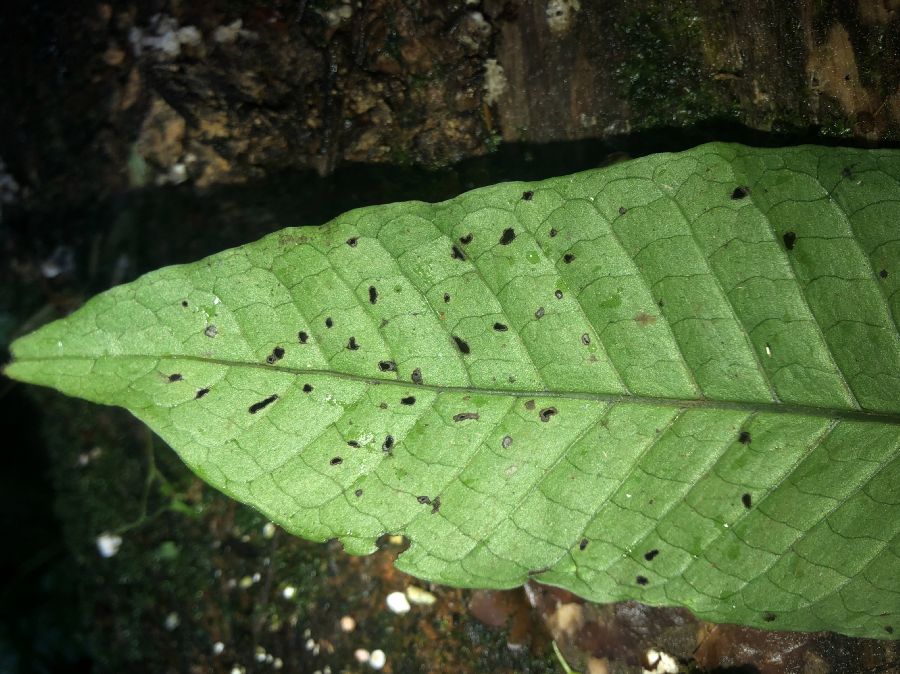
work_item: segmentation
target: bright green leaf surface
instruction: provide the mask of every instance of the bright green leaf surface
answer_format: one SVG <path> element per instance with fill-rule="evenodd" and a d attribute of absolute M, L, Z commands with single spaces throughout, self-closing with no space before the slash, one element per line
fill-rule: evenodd
<path fill-rule="evenodd" d="M 413 543 L 397 564 L 406 572 L 441 583 L 500 588 L 535 578 L 601 602 L 633 598 L 653 605 L 684 605 L 705 619 L 781 629 L 826 630 L 883 638 L 900 629 L 900 334 L 900 153 L 807 147 L 771 151 L 715 144 L 533 184 L 510 183 L 477 190 L 441 204 L 406 203 L 355 210 L 317 229 L 290 229 L 190 265 L 166 268 L 96 297 L 76 313 L 16 342 L 7 375 L 99 402 L 126 407 L 152 427 L 210 484 L 257 508 L 298 536 L 319 540 L 337 537 L 354 553 L 369 552 L 381 533 L 404 533 Z"/>

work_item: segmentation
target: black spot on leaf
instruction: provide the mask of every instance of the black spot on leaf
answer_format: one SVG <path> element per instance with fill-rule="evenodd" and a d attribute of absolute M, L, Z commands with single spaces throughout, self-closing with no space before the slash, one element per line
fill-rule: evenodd
<path fill-rule="evenodd" d="M 382 372 L 395 371 L 397 370 L 397 364 L 393 361 L 380 361 L 378 365 L 379 368 Z"/>
<path fill-rule="evenodd" d="M 618 211 L 619 215 L 624 215 L 627 213 L 627 209 L 623 206 L 619 206 Z"/>
<path fill-rule="evenodd" d="M 253 404 L 248 409 L 249 413 L 254 414 L 263 409 L 278 399 L 277 395 L 273 394 L 263 400 Z"/>
<path fill-rule="evenodd" d="M 346 240 L 346 242 L 348 246 L 352 247 L 356 247 L 358 242 L 358 237 L 352 237 Z"/>
<path fill-rule="evenodd" d="M 177 373 L 173 373 L 168 376 L 168 381 L 171 382 L 175 382 L 180 381 L 184 378 L 181 374 Z"/>
<path fill-rule="evenodd" d="M 339 465 L 342 463 L 343 459 L 338 456 L 334 456 L 330 461 L 330 465 L 335 466 L 335 465 Z"/>
<path fill-rule="evenodd" d="M 552 238 L 556 237 L 558 234 L 558 230 L 554 229 L 556 228 L 551 228 L 549 231 L 549 236 Z"/>
<path fill-rule="evenodd" d="M 420 385 L 423 383 L 423 379 L 421 371 L 419 368 L 415 368 L 411 374 L 411 381 L 415 384 Z"/>
<path fill-rule="evenodd" d="M 478 420 L 480 417 L 479 413 L 475 412 L 462 412 L 464 413 L 459 413 L 453 416 L 454 422 L 458 422 L 466 420 Z"/>
<path fill-rule="evenodd" d="M 584 550 L 585 550 L 588 545 L 589 542 L 587 538 L 582 538 L 579 544 L 579 549 L 583 551 Z"/>
<path fill-rule="evenodd" d="M 347 445 L 353 448 L 359 448 L 360 444 L 356 441 L 354 440 L 350 440 L 352 441 L 347 441 Z"/>
<path fill-rule="evenodd" d="M 453 339 L 459 351 L 464 355 L 468 355 L 471 351 L 468 343 L 459 337 L 454 335 Z"/>
<path fill-rule="evenodd" d="M 195 399 L 199 399 L 202 398 L 209 393 L 210 389 L 208 388 L 203 388 L 196 391 Z"/>
<path fill-rule="evenodd" d="M 205 328 L 204 333 L 207 337 L 214 338 L 218 333 L 217 325 L 211 324 Z"/>
<path fill-rule="evenodd" d="M 751 434 L 747 431 L 741 431 L 739 435 L 738 441 L 742 444 L 750 444 L 752 439 Z"/>
<path fill-rule="evenodd" d="M 732 191 L 731 198 L 734 200 L 738 200 L 742 199 L 746 197 L 750 194 L 750 188 L 746 186 L 738 186 Z"/>
<path fill-rule="evenodd" d="M 451 297 L 448 293 L 444 293 L 443 297 L 443 301 L 446 303 L 449 303 L 451 299 Z"/>
<path fill-rule="evenodd" d="M 308 393 L 312 392 L 313 388 L 311 384 L 305 383 L 302 388 L 303 392 Z"/>
<path fill-rule="evenodd" d="M 360 348 L 354 336 L 351 336 L 348 341 L 347 347 L 345 347 L 349 350 L 353 350 L 354 351 L 359 349 Z"/>
<path fill-rule="evenodd" d="M 659 553 L 659 549 L 652 549 L 644 554 L 644 558 L 648 561 L 652 561 Z"/>
<path fill-rule="evenodd" d="M 586 345 L 590 345 L 591 341 L 590 335 L 587 333 L 583 333 L 581 337 L 581 341 L 583 345 L 588 346 Z"/>
<path fill-rule="evenodd" d="M 377 290 L 374 286 L 370 286 L 368 290 L 369 296 L 369 300 L 372 305 L 376 304 L 378 298 L 378 294 Z"/>
<path fill-rule="evenodd" d="M 891 625 L 888 625 L 884 626 L 884 631 L 889 634 L 893 634 L 894 630 L 892 626 Z"/>
<path fill-rule="evenodd" d="M 644 586 L 648 585 L 649 581 L 647 577 L 640 575 L 639 574 L 636 578 L 636 583 L 639 585 Z"/>
<path fill-rule="evenodd" d="M 750 493 L 744 493 L 741 498 L 741 500 L 745 508 L 750 509 L 752 505 L 752 497 Z"/>
<path fill-rule="evenodd" d="M 451 249 L 451 257 L 454 259 L 465 260 L 466 256 L 465 255 L 460 248 L 455 245 L 453 245 Z"/>
<path fill-rule="evenodd" d="M 544 307 L 540 307 L 535 311 L 535 315 L 534 313 L 536 319 L 540 319 L 545 315 L 545 311 Z"/>
<path fill-rule="evenodd" d="M 843 167 L 841 173 L 843 177 L 848 179 L 852 178 L 852 172 L 850 168 L 851 167 Z"/>
<path fill-rule="evenodd" d="M 563 299 L 563 292 L 558 289 L 554 291 L 554 296 L 559 300 Z"/>
<path fill-rule="evenodd" d="M 459 238 L 460 243 L 464 245 L 468 245 L 473 239 L 473 235 L 474 234 L 470 233 L 468 234 L 463 236 Z"/>
<path fill-rule="evenodd" d="M 557 414 L 558 410 L 554 407 L 548 407 L 543 409 L 539 413 L 539 417 L 542 422 L 548 422 L 552 416 Z"/>
<path fill-rule="evenodd" d="M 567 264 L 569 264 L 575 259 L 575 255 L 571 253 L 566 253 L 563 257 L 563 261 Z"/>
<path fill-rule="evenodd" d="M 432 502 L 431 498 L 426 495 L 421 495 L 417 497 L 417 501 L 421 504 L 426 504 L 430 505 Z"/>
<path fill-rule="evenodd" d="M 392 449 L 394 445 L 394 440 L 393 436 L 388 434 L 382 444 L 382 451 L 388 454 L 392 454 Z"/>
<path fill-rule="evenodd" d="M 501 441 L 501 445 L 504 449 L 508 449 L 512 444 L 513 440 L 510 435 L 505 435 Z"/>
<path fill-rule="evenodd" d="M 273 364 L 284 357 L 285 353 L 285 349 L 277 345 L 273 350 L 271 354 L 265 359 L 268 364 Z"/>
<path fill-rule="evenodd" d="M 329 329 L 333 327 L 333 320 L 330 316 L 325 319 L 325 324 L 326 328 L 330 328 Z"/>
<path fill-rule="evenodd" d="M 405 405 L 410 406 L 415 404 L 416 400 L 417 399 L 413 396 L 408 396 L 400 399 L 401 405 Z"/>
<path fill-rule="evenodd" d="M 783 233 L 783 240 L 786 250 L 790 251 L 794 249 L 797 237 L 795 233 L 791 231 Z"/>
<path fill-rule="evenodd" d="M 504 324 L 499 322 L 495 322 L 493 326 L 493 330 L 500 332 L 504 332 L 508 330 L 508 326 Z"/>
<path fill-rule="evenodd" d="M 361 489 L 356 489 L 354 493 L 356 497 L 361 497 L 363 494 L 363 490 Z"/>
<path fill-rule="evenodd" d="M 882 269 L 879 273 L 880 278 L 885 279 L 888 277 L 888 272 L 886 269 Z"/>
<path fill-rule="evenodd" d="M 776 614 L 769 612 L 767 612 L 763 614 L 763 620 L 766 622 L 774 622 L 777 618 Z"/>
<path fill-rule="evenodd" d="M 508 245 L 512 243 L 516 238 L 516 234 L 513 228 L 506 228 L 503 232 L 499 240 L 499 245 Z"/>
<path fill-rule="evenodd" d="M 181 306 L 185 308 L 188 307 L 188 301 L 186 300 L 182 300 L 181 305 Z"/>
<path fill-rule="evenodd" d="M 298 334 L 298 339 L 301 344 L 304 344 L 308 342 L 309 336 L 305 331 L 299 331 Z"/>
<path fill-rule="evenodd" d="M 535 193 L 531 190 L 528 190 L 522 193 L 522 200 L 527 201 L 533 200 L 532 199 Z"/>

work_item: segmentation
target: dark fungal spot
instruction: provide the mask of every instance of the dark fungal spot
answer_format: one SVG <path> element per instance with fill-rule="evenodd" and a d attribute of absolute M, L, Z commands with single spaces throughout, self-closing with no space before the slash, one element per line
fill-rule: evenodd
<path fill-rule="evenodd" d="M 393 436 L 388 434 L 382 444 L 382 451 L 388 454 L 392 454 L 392 449 L 394 445 L 394 440 Z"/>
<path fill-rule="evenodd" d="M 438 512 L 441 506 L 441 501 L 440 496 L 436 496 L 432 502 L 432 508 L 431 513 L 434 514 Z"/>
<path fill-rule="evenodd" d="M 777 618 L 776 614 L 769 612 L 767 612 L 763 614 L 763 620 L 766 622 L 774 622 Z"/>
<path fill-rule="evenodd" d="M 579 544 L 579 549 L 583 551 L 584 550 L 585 550 L 589 542 L 587 538 L 582 538 Z"/>
<path fill-rule="evenodd" d="M 851 167 L 843 167 L 841 173 L 842 176 L 849 179 L 852 178 L 852 172 L 850 168 Z"/>
<path fill-rule="evenodd" d="M 552 238 L 556 237 L 559 231 L 554 228 L 551 228 L 549 231 L 549 236 Z"/>
<path fill-rule="evenodd" d="M 358 448 L 361 446 L 360 445 L 357 441 L 353 440 L 349 440 L 351 441 L 347 441 L 347 445 L 353 448 Z"/>
<path fill-rule="evenodd" d="M 415 384 L 420 385 L 423 383 L 423 379 L 421 371 L 419 368 L 415 368 L 411 374 L 411 381 Z"/>
<path fill-rule="evenodd" d="M 460 248 L 455 245 L 453 245 L 451 249 L 451 257 L 454 259 L 465 260 L 466 256 L 465 255 Z"/>
<path fill-rule="evenodd" d="M 747 197 L 750 193 L 750 188 L 746 186 L 737 186 L 733 191 L 731 195 L 731 199 L 735 200 L 739 200 Z"/>
<path fill-rule="evenodd" d="M 182 300 L 181 305 L 181 306 L 185 308 L 188 307 L 188 301 L 186 300 Z"/>
<path fill-rule="evenodd" d="M 587 333 L 583 333 L 581 337 L 581 341 L 583 345 L 588 346 L 586 345 L 590 345 L 591 341 L 590 335 Z"/>
<path fill-rule="evenodd" d="M 249 413 L 254 414 L 263 409 L 278 399 L 277 395 L 273 394 L 263 400 L 253 404 L 248 408 Z"/>
<path fill-rule="evenodd" d="M 356 489 L 354 493 L 356 497 L 361 497 L 363 494 L 363 490 L 361 489 Z"/>
<path fill-rule="evenodd" d="M 563 259 L 564 263 L 569 264 L 575 259 L 575 255 L 571 253 L 566 253 L 563 257 Z"/>
<path fill-rule="evenodd" d="M 448 293 L 444 293 L 443 297 L 443 301 L 446 303 L 449 303 L 451 298 L 451 297 Z"/>
<path fill-rule="evenodd" d="M 386 402 L 382 402 L 380 403 L 379 404 L 379 408 L 384 410 L 388 409 L 388 406 Z"/>
<path fill-rule="evenodd" d="M 474 234 L 470 233 L 468 234 L 463 236 L 459 238 L 460 243 L 464 245 L 468 245 L 473 239 L 473 235 Z"/>
<path fill-rule="evenodd" d="M 308 393 L 312 392 L 313 388 L 311 384 L 305 383 L 302 388 L 303 392 Z"/>
<path fill-rule="evenodd" d="M 173 373 L 168 376 L 168 381 L 171 382 L 175 382 L 180 381 L 184 378 L 181 374 L 177 373 Z"/>
<path fill-rule="evenodd" d="M 325 324 L 326 328 L 330 328 L 329 329 L 333 327 L 333 320 L 330 316 L 325 319 Z"/>
<path fill-rule="evenodd" d="M 544 307 L 540 307 L 535 311 L 535 315 L 534 313 L 536 319 L 540 319 L 545 315 L 545 311 Z"/>
<path fill-rule="evenodd" d="M 508 330 L 508 326 L 504 324 L 499 322 L 495 322 L 493 326 L 493 330 L 500 332 L 504 332 Z"/>
<path fill-rule="evenodd" d="M 791 231 L 783 233 L 783 240 L 785 248 L 789 251 L 794 249 L 797 237 L 795 233 Z"/>
<path fill-rule="evenodd" d="M 432 502 L 431 498 L 426 495 L 421 495 L 417 497 L 417 501 L 421 504 L 426 504 L 430 505 Z"/>
<path fill-rule="evenodd" d="M 272 364 L 283 358 L 285 354 L 284 348 L 278 346 L 273 349 L 272 353 L 268 356 L 266 360 L 268 364 Z"/>
<path fill-rule="evenodd" d="M 742 444 L 750 444 L 752 439 L 751 434 L 747 431 L 741 431 L 739 435 L 738 441 Z"/>
<path fill-rule="evenodd" d="M 524 404 L 525 409 L 531 411 L 535 409 L 535 401 L 532 399 L 528 400 Z"/>
<path fill-rule="evenodd" d="M 215 338 L 218 333 L 217 325 L 211 324 L 205 328 L 204 333 L 208 338 Z"/>
<path fill-rule="evenodd" d="M 627 209 L 623 206 L 619 206 L 618 211 L 619 215 L 624 215 L 627 213 Z"/>
<path fill-rule="evenodd" d="M 469 354 L 471 350 L 467 342 L 459 337 L 454 335 L 453 338 L 455 344 L 460 352 L 465 355 Z"/>
<path fill-rule="evenodd" d="M 535 193 L 531 190 L 528 190 L 522 193 L 522 200 L 527 201 L 533 200 L 532 199 Z"/>
<path fill-rule="evenodd" d="M 752 497 L 750 493 L 744 493 L 741 498 L 742 503 L 746 509 L 750 509 L 752 505 Z"/>
<path fill-rule="evenodd" d="M 552 416 L 557 414 L 558 410 L 554 407 L 548 407 L 543 409 L 539 413 L 539 417 L 542 422 L 548 422 Z"/>
<path fill-rule="evenodd" d="M 199 399 L 202 398 L 209 393 L 210 389 L 208 388 L 202 388 L 196 391 L 195 399 Z"/>
<path fill-rule="evenodd" d="M 405 405 L 410 406 L 415 404 L 416 400 L 417 399 L 413 396 L 409 396 L 405 397 L 403 397 L 400 401 L 402 405 Z"/>
<path fill-rule="evenodd" d="M 889 634 L 893 634 L 894 630 L 892 626 L 891 625 L 888 625 L 884 626 L 884 631 Z"/>
<path fill-rule="evenodd" d="M 479 413 L 475 412 L 462 412 L 464 413 L 459 413 L 453 416 L 454 422 L 458 422 L 468 420 L 476 420 L 480 419 Z"/>
<path fill-rule="evenodd" d="M 372 305 L 376 304 L 378 298 L 378 294 L 377 290 L 374 286 L 370 286 L 368 290 L 369 296 L 369 300 Z"/>
<path fill-rule="evenodd" d="M 516 234 L 513 228 L 506 228 L 503 232 L 499 240 L 499 245 L 508 245 L 512 243 L 516 237 Z"/>
<path fill-rule="evenodd" d="M 652 549 L 644 554 L 644 558 L 648 561 L 652 561 L 659 553 L 659 549 Z"/>
<path fill-rule="evenodd" d="M 339 456 L 334 456 L 330 461 L 330 465 L 335 466 L 335 465 L 339 465 L 342 463 L 343 459 Z"/>
<path fill-rule="evenodd" d="M 888 272 L 886 269 L 882 269 L 879 273 L 880 278 L 885 279 L 888 277 Z"/>
<path fill-rule="evenodd" d="M 359 349 L 360 348 L 354 336 L 351 336 L 348 341 L 347 347 L 345 347 L 349 350 L 353 350 L 354 351 Z"/>
<path fill-rule="evenodd" d="M 358 243 L 358 237 L 352 237 L 348 239 L 347 238 L 346 242 L 348 246 L 352 247 L 356 247 Z"/>
<path fill-rule="evenodd" d="M 508 449 L 512 444 L 513 440 L 510 435 L 505 435 L 501 441 L 501 445 L 504 449 Z"/>
<path fill-rule="evenodd" d="M 393 361 L 380 361 L 378 365 L 379 368 L 382 372 L 395 371 L 397 370 L 397 364 Z"/>
<path fill-rule="evenodd" d="M 563 292 L 558 289 L 554 291 L 554 296 L 559 300 L 563 299 Z"/>
<path fill-rule="evenodd" d="M 636 583 L 639 585 L 644 586 L 648 585 L 649 581 L 647 577 L 640 575 L 639 574 L 636 578 Z"/>
<path fill-rule="evenodd" d="M 309 336 L 307 332 L 303 331 L 299 331 L 298 334 L 298 341 L 302 344 L 304 344 L 308 342 Z"/>

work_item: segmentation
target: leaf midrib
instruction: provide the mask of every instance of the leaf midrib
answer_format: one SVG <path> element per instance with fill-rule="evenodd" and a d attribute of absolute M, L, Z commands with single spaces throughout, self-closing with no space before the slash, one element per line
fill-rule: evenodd
<path fill-rule="evenodd" d="M 494 389 L 470 386 L 445 386 L 425 383 L 417 384 L 397 379 L 384 379 L 325 369 L 300 369 L 280 365 L 212 358 L 190 355 L 160 354 L 110 354 L 99 356 L 54 356 L 38 358 L 15 358 L 12 363 L 34 363 L 71 360 L 126 359 L 147 359 L 197 362 L 228 367 L 245 367 L 299 376 L 304 375 L 330 377 L 374 386 L 393 385 L 439 393 L 453 393 L 526 398 L 549 398 L 592 401 L 616 404 L 620 403 L 649 405 L 685 409 L 705 409 L 793 415 L 853 421 L 871 422 L 900 425 L 900 412 L 880 412 L 860 410 L 851 410 L 784 403 L 751 402 L 704 399 L 680 399 L 645 396 L 570 391 Z"/>

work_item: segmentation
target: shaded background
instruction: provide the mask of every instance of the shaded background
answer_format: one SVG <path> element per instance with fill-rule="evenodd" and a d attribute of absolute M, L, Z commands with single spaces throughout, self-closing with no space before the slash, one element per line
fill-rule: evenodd
<path fill-rule="evenodd" d="M 317 225 L 352 207 L 408 199 L 441 200 L 478 185 L 559 175 L 650 152 L 684 149 L 714 139 L 777 146 L 805 142 L 893 148 L 900 140 L 900 0 L 686 0 L 682 2 L 573 0 L 303 0 L 256 2 L 238 0 L 8 1 L 0 17 L 0 338 L 4 346 L 17 335 L 76 308 L 86 297 L 163 265 L 189 261 L 290 225 Z M 356 648 L 385 650 L 388 672 L 563 672 L 549 645 L 554 638 L 572 667 L 593 674 L 640 671 L 650 647 L 667 650 L 696 672 L 897 672 L 896 642 L 774 633 L 699 623 L 684 611 L 588 605 L 568 594 L 537 586 L 504 594 L 425 586 L 391 569 L 402 543 L 388 541 L 370 558 L 349 558 L 334 544 L 309 544 L 268 528 L 260 515 L 216 493 L 190 474 L 169 448 L 121 409 L 102 408 L 0 379 L 5 465 L 0 477 L 3 588 L 0 597 L 0 672 L 263 672 L 374 671 L 354 658 Z M 397 616 L 386 609 L 385 595 L 411 585 L 430 589 L 437 601 Z M 104 559 L 95 542 L 106 531 L 123 538 L 118 554 Z M 338 623 L 349 614 L 357 626 L 348 633 Z"/>

